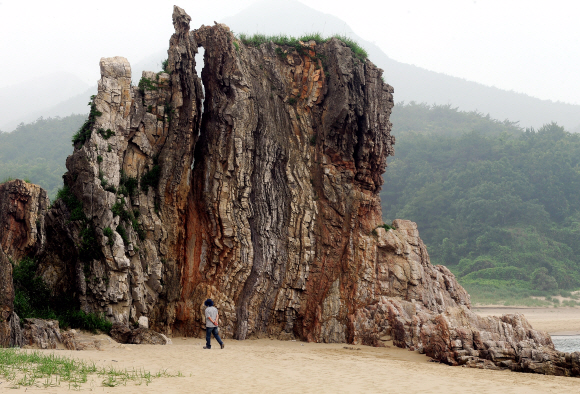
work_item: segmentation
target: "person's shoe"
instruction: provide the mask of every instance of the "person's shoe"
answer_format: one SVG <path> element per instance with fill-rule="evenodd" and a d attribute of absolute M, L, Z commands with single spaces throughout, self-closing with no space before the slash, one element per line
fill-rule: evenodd
<path fill-rule="evenodd" d="M 224 349 L 225 346 L 223 342 L 220 346 L 221 346 L 221 349 Z"/>
<path fill-rule="evenodd" d="M 204 346 L 203 349 L 211 349 L 211 347 Z M 222 347 L 223 349 L 223 346 Z"/>

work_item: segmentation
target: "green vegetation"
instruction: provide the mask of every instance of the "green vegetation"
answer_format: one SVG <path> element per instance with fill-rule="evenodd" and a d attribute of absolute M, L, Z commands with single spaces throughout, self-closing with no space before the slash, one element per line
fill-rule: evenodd
<path fill-rule="evenodd" d="M 302 54 L 303 48 L 300 42 L 315 41 L 318 45 L 327 42 L 333 38 L 337 38 L 346 44 L 351 50 L 355 57 L 363 61 L 368 58 L 368 54 L 365 49 L 361 47 L 358 43 L 346 36 L 336 35 L 329 37 L 324 37 L 319 33 L 313 33 L 298 37 L 293 37 L 285 35 L 277 35 L 267 36 L 263 34 L 246 35 L 242 33 L 238 37 L 245 45 L 258 47 L 262 44 L 272 42 L 277 45 L 292 47 L 298 52 Z M 280 56 L 282 56 L 283 52 L 282 50 L 275 52 Z"/>
<path fill-rule="evenodd" d="M 102 113 L 96 109 L 96 104 L 95 106 L 94 100 L 96 96 L 91 96 L 91 102 L 87 103 L 90 107 L 90 110 L 88 118 L 78 131 L 73 135 L 72 139 L 73 145 L 82 144 L 89 139 L 92 133 L 92 129 L 96 121 L 96 118 L 102 115 Z"/>
<path fill-rule="evenodd" d="M 580 287 L 580 156 L 580 135 L 570 133 L 553 123 L 536 130 L 523 130 L 510 121 L 499 122 L 476 112 L 461 112 L 448 106 L 429 106 L 412 103 L 395 107 L 392 118 L 397 139 L 396 155 L 389 163 L 381 196 L 384 217 L 409 219 L 417 222 L 422 238 L 427 245 L 432 262 L 448 266 L 476 301 L 489 302 L 524 300 L 532 296 L 543 296 Z"/>
<path fill-rule="evenodd" d="M 176 111 L 175 110 L 170 102 L 169 102 L 165 104 L 164 108 L 164 112 L 167 117 L 167 119 L 169 123 L 172 121 L 173 115 L 174 115 Z"/>
<path fill-rule="evenodd" d="M 114 204 L 111 209 L 111 210 L 114 215 L 115 216 L 119 216 L 122 221 L 129 221 L 129 210 L 128 212 L 125 208 L 126 201 L 122 198 Z"/>
<path fill-rule="evenodd" d="M 108 180 L 105 179 L 104 176 L 103 172 L 99 170 L 99 178 L 101 182 L 101 187 L 102 187 L 106 190 L 108 184 Z M 99 163 L 100 165 L 100 162 Z"/>
<path fill-rule="evenodd" d="M 168 69 L 167 71 L 168 65 L 168 59 L 166 59 L 162 61 L 162 64 L 161 62 L 163 72 L 169 73 Z"/>
<path fill-rule="evenodd" d="M 286 53 L 279 47 L 278 46 L 275 50 L 276 53 L 280 58 L 285 59 L 287 58 L 287 53 Z"/>
<path fill-rule="evenodd" d="M 76 221 L 81 220 L 83 221 L 87 219 L 83 211 L 83 205 L 81 201 L 77 199 L 68 186 L 65 186 L 57 191 L 56 198 L 62 200 L 69 210 L 70 216 L 69 221 Z"/>
<path fill-rule="evenodd" d="M 102 256 L 102 252 L 96 240 L 96 233 L 95 229 L 84 213 L 82 201 L 78 200 L 71 190 L 68 186 L 65 186 L 57 192 L 57 199 L 60 199 L 67 207 L 70 213 L 69 222 L 79 221 L 81 228 L 80 233 L 81 243 L 77 246 L 79 253 L 79 259 L 85 262 L 89 262 L 95 259 L 100 259 Z"/>
<path fill-rule="evenodd" d="M 71 327 L 85 329 L 95 332 L 98 330 L 105 332 L 109 332 L 113 325 L 103 318 L 94 314 L 88 314 L 82 311 L 74 297 L 70 295 L 53 296 L 41 277 L 37 275 L 38 263 L 34 260 L 29 258 L 25 258 L 18 264 L 13 264 L 13 279 L 15 291 L 14 307 L 16 312 L 21 319 L 28 318 L 32 318 L 51 319 L 58 320 L 61 328 Z"/>
<path fill-rule="evenodd" d="M 113 235 L 113 231 L 110 227 L 106 227 L 103 231 L 103 233 L 107 238 L 108 236 L 108 244 L 109 246 L 113 246 L 114 242 Z"/>
<path fill-rule="evenodd" d="M 127 196 L 134 196 L 137 189 L 138 183 L 137 178 L 128 176 L 122 169 L 120 175 L 119 194 Z"/>
<path fill-rule="evenodd" d="M 138 385 L 151 383 L 153 378 L 183 376 L 179 371 L 176 375 L 171 375 L 164 370 L 154 374 L 144 370 L 121 370 L 110 367 L 99 367 L 93 362 L 89 362 L 37 351 L 29 352 L 18 349 L 13 348 L 9 349 L 0 349 L 0 374 L 10 386 L 4 388 L 16 388 L 33 386 L 46 388 L 66 385 L 70 389 L 80 390 L 86 383 L 88 387 L 94 387 L 94 379 L 100 380 L 103 387 L 126 386 L 129 381 Z"/>
<path fill-rule="evenodd" d="M 72 153 L 72 148 L 70 144 L 70 137 L 84 122 L 86 115 L 74 115 L 64 118 L 45 119 L 41 118 L 30 124 L 20 124 L 13 133 L 0 133 L 0 179 L 2 183 L 15 178 L 22 179 L 29 179 L 32 183 L 37 184 L 47 190 L 50 199 L 55 199 L 58 188 L 62 186 L 62 176 L 66 171 L 65 162 L 68 155 Z"/>
<path fill-rule="evenodd" d="M 119 216 L 123 223 L 130 224 L 141 240 L 145 240 L 145 232 L 140 224 L 139 225 L 138 218 L 140 213 L 137 209 L 132 212 L 125 209 L 126 201 L 122 198 L 114 204 L 111 210 L 115 216 Z M 120 223 L 116 230 L 123 239 L 123 240 L 126 245 L 130 242 L 125 228 Z"/>
<path fill-rule="evenodd" d="M 78 246 L 80 260 L 88 263 L 95 259 L 99 259 L 102 258 L 102 252 L 97 239 L 96 231 L 93 225 L 85 222 L 84 227 L 80 233 L 81 242 Z"/>
<path fill-rule="evenodd" d="M 145 77 L 142 77 L 139 82 L 138 87 L 139 90 L 143 95 L 146 90 L 155 91 L 153 90 L 158 90 L 158 87 L 156 83 L 150 79 Z"/>
<path fill-rule="evenodd" d="M 141 180 L 141 188 L 143 192 L 147 193 L 148 187 L 152 187 L 155 190 L 157 187 L 160 179 L 161 173 L 161 168 L 158 162 L 155 158 L 153 167 L 148 171 L 142 175 Z"/>
<path fill-rule="evenodd" d="M 124 244 L 127 245 L 129 244 L 129 239 L 125 229 L 122 225 L 121 223 L 116 229 L 117 233 L 120 235 L 123 240 Z"/>
<path fill-rule="evenodd" d="M 117 135 L 110 129 L 104 130 L 103 128 L 99 128 L 98 131 L 99 134 L 106 140 L 107 140 L 112 136 Z"/>

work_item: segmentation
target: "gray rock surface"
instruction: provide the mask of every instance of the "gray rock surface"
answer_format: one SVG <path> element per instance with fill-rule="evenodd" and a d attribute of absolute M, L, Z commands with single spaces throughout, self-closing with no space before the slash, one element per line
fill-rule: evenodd
<path fill-rule="evenodd" d="M 171 344 L 171 340 L 164 335 L 149 329 L 139 327 L 137 328 L 132 328 L 129 326 L 115 323 L 110 333 L 111 337 L 120 343 L 129 344 L 140 344 L 163 345 Z"/>
<path fill-rule="evenodd" d="M 44 349 L 55 349 L 64 347 L 58 321 L 54 320 L 32 319 L 24 319 L 24 326 L 22 333 L 23 340 L 22 345 L 24 347 L 30 347 Z"/>

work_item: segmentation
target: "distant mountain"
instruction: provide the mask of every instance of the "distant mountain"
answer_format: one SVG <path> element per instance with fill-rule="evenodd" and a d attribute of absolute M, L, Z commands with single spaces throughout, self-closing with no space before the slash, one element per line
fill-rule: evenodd
<path fill-rule="evenodd" d="M 29 122 L 34 120 L 40 116 L 58 115 L 56 114 L 48 114 L 48 110 L 56 104 L 75 96 L 86 90 L 90 86 L 73 74 L 66 72 L 59 72 L 29 80 L 25 82 L 10 86 L 0 88 L 0 129 L 6 131 L 10 131 L 14 129 L 19 122 Z M 68 112 L 60 115 L 70 115 L 72 112 Z M 82 103 L 86 104 L 87 100 L 83 99 Z"/>
<path fill-rule="evenodd" d="M 395 88 L 395 101 L 445 105 L 449 104 L 463 111 L 476 111 L 501 120 L 519 121 L 520 126 L 538 128 L 547 123 L 554 121 L 573 132 L 580 132 L 580 106 L 534 98 L 524 94 L 507 91 L 428 70 L 391 59 L 376 45 L 356 35 L 346 23 L 338 18 L 315 10 L 295 0 L 266 1 L 256 3 L 234 16 L 219 21 L 227 24 L 236 33 L 286 34 L 296 36 L 312 32 L 319 32 L 325 35 L 339 34 L 348 36 L 360 43 L 368 52 L 371 60 L 384 70 L 385 80 Z M 90 96 L 96 93 L 96 86 L 90 87 L 72 74 L 60 73 L 49 77 L 43 77 L 18 85 L 0 88 L 0 130 L 11 131 L 21 122 L 29 123 L 40 117 L 66 116 L 74 113 L 84 114 L 88 112 L 87 102 Z M 161 69 L 161 62 L 168 57 L 165 47 L 158 50 L 133 66 L 133 82 L 137 84 L 143 70 L 153 71 Z M 198 74 L 201 70 L 203 49 L 198 57 Z"/>
<path fill-rule="evenodd" d="M 237 33 L 285 34 L 299 36 L 305 33 L 319 32 L 325 35 L 339 34 L 348 36 L 355 40 L 368 51 L 370 60 L 383 69 L 385 80 L 395 88 L 395 102 L 412 101 L 443 105 L 450 104 L 464 111 L 477 111 L 491 116 L 496 119 L 507 119 L 520 122 L 520 126 L 538 128 L 547 123 L 554 121 L 572 131 L 580 131 L 580 105 L 574 105 L 537 99 L 524 94 L 503 90 L 428 70 L 391 59 L 377 46 L 353 33 L 351 28 L 343 21 L 336 17 L 314 10 L 296 0 L 279 0 L 258 2 L 234 16 L 220 20 Z"/>
<path fill-rule="evenodd" d="M 72 115 L 64 118 L 39 118 L 35 122 L 27 124 L 21 124 L 12 132 L 0 134 L 0 183 L 12 178 L 27 179 L 47 190 L 50 198 L 54 198 L 59 187 L 62 187 L 62 176 L 66 171 L 66 158 L 73 150 L 71 140 L 72 136 L 86 120 L 86 115 Z M 87 98 L 82 101 L 86 104 Z"/>
<path fill-rule="evenodd" d="M 45 118 L 66 117 L 75 114 L 79 114 L 83 115 L 88 114 L 89 109 L 88 104 L 91 95 L 97 94 L 97 89 L 96 85 L 76 95 L 48 108 L 40 108 L 42 109 L 31 108 L 32 111 L 8 123 L 4 131 L 11 131 L 16 127 L 22 123 L 26 124 L 35 122 L 38 118 Z"/>
<path fill-rule="evenodd" d="M 87 114 L 89 110 L 87 104 L 91 95 L 97 94 L 97 86 L 95 85 L 87 89 L 88 85 L 71 74 L 60 73 L 47 77 L 37 78 L 18 85 L 0 88 L 0 130 L 6 132 L 14 130 L 18 124 L 22 123 L 26 124 L 31 123 L 42 117 L 47 118 L 64 117 L 74 114 Z M 156 52 L 132 66 L 133 83 L 137 85 L 143 71 L 150 71 L 161 70 L 161 62 L 167 58 L 167 49 Z"/>
<path fill-rule="evenodd" d="M 556 124 L 545 125 L 535 132 L 525 131 L 508 122 L 501 122 L 475 112 L 462 112 L 448 106 L 431 106 L 408 103 L 392 114 L 393 133 L 397 138 L 394 157 L 389 159 L 388 167 L 383 176 L 385 182 L 380 193 L 384 220 L 388 223 L 395 218 L 406 218 L 417 223 L 433 264 L 444 264 L 451 270 L 476 302 L 495 304 L 506 299 L 526 305 L 536 303 L 530 296 L 565 294 L 580 287 L 580 182 L 580 134 L 570 134 Z"/>

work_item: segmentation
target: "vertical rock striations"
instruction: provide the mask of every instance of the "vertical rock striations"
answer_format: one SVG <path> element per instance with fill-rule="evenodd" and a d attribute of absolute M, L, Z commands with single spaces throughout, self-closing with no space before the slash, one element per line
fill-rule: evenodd
<path fill-rule="evenodd" d="M 248 47 L 236 40 L 227 27 L 218 24 L 212 27 L 203 27 L 195 32 L 196 41 L 205 48 L 205 65 L 202 77 L 207 94 L 193 177 L 194 205 L 192 216 L 196 229 L 189 241 L 193 257 L 183 271 L 193 274 L 181 294 L 180 310 L 189 311 L 178 315 L 179 327 L 197 327 L 202 320 L 201 302 L 209 295 L 219 300 L 222 312 L 222 330 L 240 340 L 252 335 L 297 336 L 318 341 L 353 341 L 352 317 L 356 306 L 372 302 L 373 293 L 366 290 L 367 282 L 361 281 L 362 271 L 370 268 L 375 254 L 372 230 L 381 224 L 380 202 L 377 194 L 388 155 L 393 153 L 389 116 L 393 103 L 391 87 L 381 81 L 381 71 L 371 63 L 354 58 L 350 48 L 335 38 L 323 44 L 305 43 L 297 48 L 265 44 L 258 47 Z"/>
<path fill-rule="evenodd" d="M 23 214 L 29 227 L 2 235 L 3 250 L 17 238 L 8 255 L 37 254 L 40 264 L 39 272 L 54 293 L 76 296 L 83 310 L 107 316 L 122 337 L 142 334 L 125 326 L 147 320 L 152 329 L 175 335 L 199 335 L 204 322 L 203 300 L 212 297 L 219 308 L 222 335 L 239 339 L 266 336 L 322 342 L 345 342 L 378 346 L 391 338 L 397 346 L 418 350 L 444 363 L 569 375 L 580 375 L 579 354 L 566 355 L 555 351 L 548 335 L 534 330 L 521 315 L 482 319 L 471 311 L 469 296 L 444 266 L 432 266 L 414 223 L 397 219 L 391 226 L 382 226 L 379 196 L 387 156 L 394 154 L 389 117 L 393 104 L 393 88 L 383 82 L 380 69 L 356 56 L 340 39 L 284 45 L 269 43 L 248 47 L 220 23 L 189 32 L 190 17 L 177 6 L 172 16 L 176 34 L 171 37 L 167 63 L 162 73 L 144 72 L 138 86 L 131 86 L 131 65 L 122 57 L 102 59 L 98 94 L 91 103 L 91 115 L 74 139 L 75 151 L 68 159 L 64 190 L 47 214 L 38 213 L 39 226 L 29 226 L 36 216 Z M 205 49 L 201 80 L 195 72 L 195 56 L 200 45 Z M 10 316 L 12 305 L 2 298 L 2 316 Z M 0 270 L 7 273 L 10 269 L 0 252 Z M 0 204 L 12 204 L 13 198 L 3 195 Z"/>

